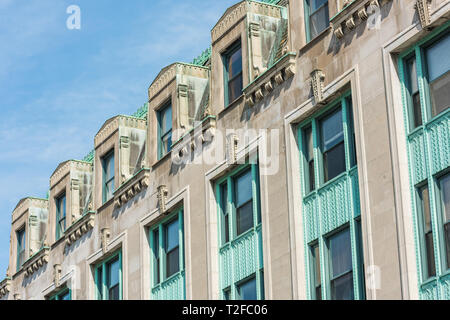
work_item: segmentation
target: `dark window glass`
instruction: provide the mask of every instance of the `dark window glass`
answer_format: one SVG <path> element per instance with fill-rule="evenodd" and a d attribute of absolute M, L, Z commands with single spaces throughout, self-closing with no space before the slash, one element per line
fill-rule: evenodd
<path fill-rule="evenodd" d="M 313 141 L 312 128 L 313 127 L 309 126 L 308 127 L 304 129 L 304 135 L 303 133 L 304 139 L 305 153 L 305 157 L 307 162 L 308 170 L 307 174 L 308 174 L 307 180 L 308 182 L 308 191 L 310 192 L 314 190 L 315 190 L 315 186 L 314 163 L 314 154 Z"/>
<path fill-rule="evenodd" d="M 426 58 L 428 73 L 428 77 L 432 106 L 432 116 L 435 116 L 446 110 L 450 105 L 450 60 L 447 55 L 450 51 L 450 32 L 447 35 L 426 49 Z"/>
<path fill-rule="evenodd" d="M 353 276 L 351 246 L 350 230 L 347 229 L 329 238 L 329 246 L 331 262 L 331 296 L 332 300 L 354 300 Z"/>
<path fill-rule="evenodd" d="M 63 300 L 68 301 L 66 300 L 71 300 L 70 293 L 70 292 L 71 291 L 67 290 L 65 291 L 59 295 L 59 299 L 57 300 Z"/>
<path fill-rule="evenodd" d="M 420 100 L 420 95 L 418 85 L 416 63 L 416 58 L 412 57 L 406 61 L 406 65 L 408 77 L 407 85 L 409 93 L 410 99 L 409 103 L 410 107 L 411 125 L 410 123 L 411 129 L 415 129 L 417 127 L 422 125 L 422 116 Z"/>
<path fill-rule="evenodd" d="M 312 256 L 312 267 L 313 273 L 314 285 L 313 289 L 314 291 L 313 295 L 316 300 L 322 300 L 322 295 L 321 276 L 320 261 L 320 257 L 319 246 L 320 245 L 316 244 L 310 248 Z"/>
<path fill-rule="evenodd" d="M 238 98 L 242 93 L 243 84 L 242 71 L 242 53 L 240 43 L 237 45 L 233 45 L 231 49 L 225 54 L 226 66 L 227 78 L 227 82 L 228 98 L 225 104 L 229 104 Z"/>
<path fill-rule="evenodd" d="M 230 288 L 226 288 L 223 292 L 224 298 L 224 300 L 231 300 L 231 290 Z"/>
<path fill-rule="evenodd" d="M 342 112 L 341 108 L 320 121 L 321 139 L 321 146 L 323 154 L 324 182 L 327 182 L 340 174 L 346 170 L 345 159 L 345 149 L 342 116 Z"/>
<path fill-rule="evenodd" d="M 253 206 L 252 183 L 252 179 L 251 172 L 249 169 L 247 172 L 241 175 L 235 179 L 235 197 L 237 232 L 237 237 L 243 233 L 253 227 Z"/>
<path fill-rule="evenodd" d="M 424 240 L 426 265 L 426 270 L 424 270 L 425 279 L 436 275 L 435 261 L 434 256 L 434 247 L 432 226 L 430 205 L 428 185 L 419 190 L 420 204 L 421 208 L 422 230 L 424 236 Z"/>
<path fill-rule="evenodd" d="M 314 38 L 327 28 L 329 24 L 329 19 L 328 0 L 308 0 L 309 10 L 309 21 L 310 39 Z"/>
<path fill-rule="evenodd" d="M 56 238 L 57 240 L 61 238 L 61 237 L 64 233 L 66 229 L 66 196 L 65 194 L 61 196 L 56 200 L 57 219 L 57 223 Z"/>
<path fill-rule="evenodd" d="M 17 240 L 17 269 L 18 271 L 25 261 L 25 248 L 26 244 L 25 239 L 25 227 L 16 232 Z"/>
<path fill-rule="evenodd" d="M 222 234 L 223 244 L 228 243 L 230 238 L 229 223 L 228 201 L 228 187 L 227 183 L 225 183 L 220 186 L 221 190 L 221 202 L 222 218 L 223 216 L 222 222 L 223 226 L 222 228 L 223 236 Z"/>
<path fill-rule="evenodd" d="M 447 174 L 439 180 L 439 184 L 440 194 L 441 201 L 442 215 L 444 230 L 444 237 L 446 252 L 446 269 L 450 268 L 450 174 Z"/>
<path fill-rule="evenodd" d="M 99 296 L 99 300 L 103 300 L 103 276 L 102 267 L 101 265 L 98 269 L 97 267 L 97 291 Z"/>
<path fill-rule="evenodd" d="M 355 221 L 356 229 L 356 233 L 358 244 L 358 265 L 359 265 L 361 269 L 362 293 L 362 299 L 365 299 L 366 295 L 365 275 L 364 270 L 365 270 L 364 257 L 363 247 L 362 230 L 361 221 L 362 220 L 358 219 Z"/>
<path fill-rule="evenodd" d="M 160 130 L 159 131 L 160 142 L 159 143 L 159 158 L 161 158 L 165 155 L 171 151 L 172 145 L 172 107 L 169 103 L 169 105 L 165 107 L 158 112 L 158 118 Z"/>
<path fill-rule="evenodd" d="M 103 158 L 103 168 L 104 172 L 103 177 L 103 201 L 104 203 L 111 199 L 112 199 L 114 191 L 115 191 L 114 179 L 115 171 L 114 173 L 115 164 L 114 155 L 114 151 L 112 151 Z"/>
<path fill-rule="evenodd" d="M 178 272 L 180 268 L 179 257 L 179 224 L 177 219 L 167 225 L 166 228 L 166 277 L 169 277 Z"/>
<path fill-rule="evenodd" d="M 350 154 L 351 152 L 350 159 L 350 166 L 353 168 L 357 163 L 356 141 L 355 134 L 354 117 L 353 110 L 353 106 L 351 97 L 347 97 L 346 100 L 348 108 L 348 114 L 350 130 L 349 134 L 350 136 L 351 141 L 349 143 L 351 147 L 350 148 Z"/>
<path fill-rule="evenodd" d="M 238 291 L 240 299 L 241 300 L 257 300 L 256 277 L 251 279 L 243 283 L 238 286 Z"/>
<path fill-rule="evenodd" d="M 120 283 L 119 277 L 120 279 L 120 262 L 118 258 L 117 258 L 107 264 L 107 276 L 108 300 L 119 300 L 120 298 L 119 293 L 120 287 L 119 283 Z"/>
<path fill-rule="evenodd" d="M 155 284 L 156 284 L 160 283 L 161 279 L 160 278 L 160 254 L 159 249 L 160 251 L 159 238 L 159 231 L 157 230 L 153 232 L 154 236 L 154 245 L 155 265 L 155 275 L 156 279 L 155 280 Z"/>

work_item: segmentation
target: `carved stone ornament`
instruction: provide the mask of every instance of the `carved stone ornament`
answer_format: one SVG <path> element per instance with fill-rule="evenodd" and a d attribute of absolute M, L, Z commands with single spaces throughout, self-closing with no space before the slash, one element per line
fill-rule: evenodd
<path fill-rule="evenodd" d="M 62 269 L 60 264 L 55 264 L 53 268 L 54 270 L 53 276 L 53 280 L 55 287 L 55 288 L 59 288 L 61 284 L 60 282 L 61 278 L 61 275 Z"/>
<path fill-rule="evenodd" d="M 237 162 L 237 154 L 238 144 L 239 140 L 237 135 L 234 133 L 227 135 L 226 153 L 227 161 L 228 164 L 233 164 Z"/>
<path fill-rule="evenodd" d="M 166 205 L 167 205 L 168 190 L 166 186 L 164 185 L 160 185 L 157 189 L 157 198 L 160 212 L 163 214 L 166 213 L 167 209 Z"/>
<path fill-rule="evenodd" d="M 107 252 L 110 238 L 110 229 L 108 228 L 103 228 L 101 231 L 101 242 L 103 253 L 105 253 Z"/>
<path fill-rule="evenodd" d="M 429 29 L 430 23 L 431 23 L 430 6 L 430 1 L 428 0 L 417 0 L 415 6 L 421 25 L 423 29 Z"/>
<path fill-rule="evenodd" d="M 334 36 L 335 34 L 336 38 L 341 39 L 345 36 L 344 35 L 343 31 L 342 26 L 338 26 L 334 31 Z"/>
<path fill-rule="evenodd" d="M 323 93 L 323 84 L 325 77 L 325 76 L 321 70 L 317 69 L 311 73 L 311 83 L 315 101 L 316 104 L 321 104 L 324 102 Z"/>

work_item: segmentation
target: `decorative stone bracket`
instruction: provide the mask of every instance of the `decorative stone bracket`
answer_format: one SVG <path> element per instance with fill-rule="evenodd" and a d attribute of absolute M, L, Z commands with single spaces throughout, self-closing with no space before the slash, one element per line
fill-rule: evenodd
<path fill-rule="evenodd" d="M 340 40 L 344 37 L 345 33 L 349 32 L 353 30 L 361 23 L 369 18 L 369 16 L 379 10 L 384 3 L 393 0 L 361 0 L 359 1 L 348 1 L 344 4 L 344 8 L 335 16 L 330 20 L 331 24 L 333 28 L 333 32 L 336 38 Z"/>
<path fill-rule="evenodd" d="M 25 277 L 30 277 L 42 267 L 49 262 L 49 254 L 50 248 L 46 247 L 44 247 L 37 253 L 25 262 L 23 266 L 22 267 L 25 271 Z"/>
<path fill-rule="evenodd" d="M 317 69 L 311 73 L 311 86 L 312 88 L 315 101 L 315 104 L 322 104 L 324 103 L 323 92 L 323 84 L 325 77 L 324 73 L 321 70 Z"/>
<path fill-rule="evenodd" d="M 235 164 L 237 161 L 237 153 L 239 140 L 238 136 L 234 133 L 227 135 L 226 152 L 226 160 L 228 164 Z"/>
<path fill-rule="evenodd" d="M 136 195 L 149 186 L 149 173 L 150 169 L 144 168 L 136 174 L 123 184 L 114 193 L 115 200 L 114 201 L 116 207 L 120 208 L 132 199 Z"/>
<path fill-rule="evenodd" d="M 431 22 L 430 5 L 431 0 L 416 0 L 415 8 L 416 8 L 421 25 L 423 29 L 429 29 L 430 27 Z"/>
<path fill-rule="evenodd" d="M 84 235 L 94 228 L 95 222 L 95 212 L 90 211 L 73 224 L 66 230 L 65 234 L 65 238 L 66 246 L 70 246 L 74 243 Z"/>
<path fill-rule="evenodd" d="M 60 282 L 61 278 L 62 269 L 60 264 L 55 264 L 53 267 L 53 272 L 54 270 L 53 276 L 53 280 L 55 288 L 59 288 L 61 284 Z"/>
<path fill-rule="evenodd" d="M 258 77 L 249 85 L 244 90 L 246 105 L 252 108 L 257 103 L 262 100 L 273 91 L 275 87 L 280 85 L 295 74 L 296 58 L 296 53 L 288 52 L 270 68 L 263 73 Z"/>
<path fill-rule="evenodd" d="M 104 254 L 108 251 L 108 247 L 110 239 L 111 234 L 109 228 L 103 228 L 101 231 L 101 243 L 103 254 Z"/>
<path fill-rule="evenodd" d="M 167 204 L 168 190 L 166 186 L 164 185 L 160 185 L 157 189 L 157 197 L 160 213 L 165 214 L 167 210 Z"/>
<path fill-rule="evenodd" d="M 9 293 L 11 289 L 11 279 L 7 278 L 0 282 L 0 299 L 1 299 Z"/>

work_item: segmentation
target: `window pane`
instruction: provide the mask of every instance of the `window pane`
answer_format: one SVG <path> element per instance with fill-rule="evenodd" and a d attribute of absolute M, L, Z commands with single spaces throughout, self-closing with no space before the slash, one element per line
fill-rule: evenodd
<path fill-rule="evenodd" d="M 225 300 L 231 300 L 231 292 L 230 288 L 228 288 L 223 291 L 224 299 Z"/>
<path fill-rule="evenodd" d="M 446 264 L 447 269 L 450 268 L 450 174 L 448 174 L 441 178 L 439 183 L 440 185 L 440 193 L 442 213 L 443 218 L 444 230 L 444 238 L 446 250 L 446 258 L 447 266 Z"/>
<path fill-rule="evenodd" d="M 63 293 L 62 293 L 59 298 L 59 300 L 66 300 L 64 301 L 70 300 L 70 293 L 71 292 L 67 291 Z"/>
<path fill-rule="evenodd" d="M 323 151 L 327 151 L 344 140 L 343 128 L 342 117 L 342 111 L 341 109 L 321 120 L 320 124 L 321 130 L 321 136 L 322 142 L 321 140 Z"/>
<path fill-rule="evenodd" d="M 228 63 L 228 74 L 229 80 L 233 78 L 237 75 L 242 72 L 242 56 L 241 49 L 240 47 L 234 52 L 233 52 L 229 58 Z"/>
<path fill-rule="evenodd" d="M 170 106 L 166 108 L 164 112 L 163 132 L 164 134 L 172 129 L 172 110 L 171 106 Z"/>
<path fill-rule="evenodd" d="M 345 146 L 343 142 L 332 149 L 328 151 L 323 154 L 324 177 L 324 181 L 326 182 L 332 179 L 340 174 L 346 170 L 345 157 Z"/>
<path fill-rule="evenodd" d="M 222 228 L 223 236 L 222 234 L 223 243 L 228 243 L 229 241 L 229 223 L 228 202 L 228 185 L 225 183 L 220 186 L 221 190 L 221 207 L 223 219 L 222 220 L 222 224 L 223 224 Z"/>
<path fill-rule="evenodd" d="M 351 230 L 347 229 L 339 233 L 331 238 L 330 239 L 330 250 L 331 256 L 332 274 L 332 278 L 339 276 L 348 271 L 352 270 L 351 240 L 350 235 L 350 231 Z"/>
<path fill-rule="evenodd" d="M 169 277 L 178 272 L 180 268 L 179 267 L 179 249 L 178 247 L 167 253 L 167 259 L 166 263 L 167 269 L 166 271 L 167 275 L 165 276 Z"/>
<path fill-rule="evenodd" d="M 250 201 L 244 205 L 243 206 L 238 208 L 236 212 L 237 228 L 237 237 L 251 228 L 253 227 L 253 203 L 254 202 Z"/>
<path fill-rule="evenodd" d="M 328 2 L 328 0 L 311 0 L 310 3 L 311 3 L 310 6 L 311 4 L 310 12 L 314 12 L 315 11 L 319 8 L 324 4 Z"/>
<path fill-rule="evenodd" d="M 103 285 L 103 279 L 102 266 L 101 266 L 97 268 L 97 291 L 99 296 L 99 300 L 103 300 L 103 289 L 102 291 Z"/>
<path fill-rule="evenodd" d="M 450 59 L 448 59 L 448 54 L 450 51 L 450 34 L 448 34 L 431 46 L 426 49 L 426 59 L 428 70 L 428 78 L 430 82 L 431 82 L 438 78 L 450 70 Z"/>
<path fill-rule="evenodd" d="M 303 133 L 304 139 L 305 156 L 308 164 L 308 186 L 309 190 L 307 191 L 311 191 L 315 189 L 314 163 L 313 142 L 312 127 L 308 126 L 310 127 L 305 128 Z"/>
<path fill-rule="evenodd" d="M 334 300 L 353 300 L 354 298 L 353 279 L 353 273 L 351 272 L 347 274 L 332 281 L 331 282 L 331 299 Z"/>
<path fill-rule="evenodd" d="M 242 73 L 229 81 L 228 86 L 229 91 L 228 102 L 230 103 L 237 99 L 237 98 L 241 96 L 243 86 Z"/>
<path fill-rule="evenodd" d="M 432 115 L 435 116 L 441 113 L 450 107 L 450 102 L 450 71 L 444 75 L 430 83 L 430 89 L 432 104 Z"/>
<path fill-rule="evenodd" d="M 238 290 L 240 298 L 240 300 L 257 300 L 256 282 L 256 278 L 252 278 L 252 279 L 238 286 Z"/>
<path fill-rule="evenodd" d="M 179 245 L 179 224 L 177 219 L 166 226 L 166 251 L 169 251 L 173 249 Z"/>
<path fill-rule="evenodd" d="M 430 203 L 429 198 L 429 193 L 428 186 L 424 186 L 420 191 L 420 195 L 423 230 L 425 245 L 425 254 L 426 264 L 427 269 L 424 273 L 426 278 L 433 277 L 436 273 L 435 267 L 434 250 L 433 235 L 431 221 Z"/>
<path fill-rule="evenodd" d="M 318 35 L 329 26 L 329 15 L 328 4 L 326 4 L 310 15 L 310 35 L 311 39 L 315 38 Z"/>
<path fill-rule="evenodd" d="M 153 232 L 154 237 L 153 240 L 154 245 L 153 249 L 155 258 L 155 263 L 154 267 L 155 273 L 155 278 L 156 276 L 155 282 L 157 285 L 160 281 L 160 257 L 159 252 L 160 248 L 159 241 L 159 231 L 157 230 Z"/>
<path fill-rule="evenodd" d="M 108 264 L 108 286 L 111 287 L 116 285 L 119 284 L 119 270 L 120 268 L 119 261 L 117 258 L 116 260 Z"/>
<path fill-rule="evenodd" d="M 235 185 L 236 191 L 235 189 L 236 199 L 236 206 L 238 207 L 247 202 L 253 198 L 252 191 L 252 179 L 251 172 L 249 169 L 247 172 L 240 176 L 236 179 Z"/>
<path fill-rule="evenodd" d="M 312 256 L 313 262 L 312 260 L 314 276 L 313 288 L 316 300 L 320 300 L 322 299 L 321 286 L 321 275 L 320 262 L 320 258 L 319 245 L 317 244 L 311 248 Z"/>

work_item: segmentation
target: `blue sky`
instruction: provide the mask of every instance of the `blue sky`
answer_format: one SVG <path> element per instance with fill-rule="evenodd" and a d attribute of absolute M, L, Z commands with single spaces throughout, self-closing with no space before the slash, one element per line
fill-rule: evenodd
<path fill-rule="evenodd" d="M 190 62 L 210 45 L 210 31 L 225 10 L 238 0 L 131 0 L 127 1 L 95 0 L 0 0 L 0 133 L 2 146 L 0 154 L 0 239 L 0 282 L 4 277 L 8 264 L 11 220 L 11 213 L 20 199 L 28 196 L 45 197 L 49 186 L 49 178 L 60 162 L 70 159 L 82 159 L 93 147 L 93 138 L 106 119 L 118 114 L 131 114 L 146 102 L 148 87 L 162 67 L 176 61 Z M 70 30 L 65 26 L 68 15 L 65 10 L 71 5 L 79 5 L 81 12 L 81 30 Z"/>

